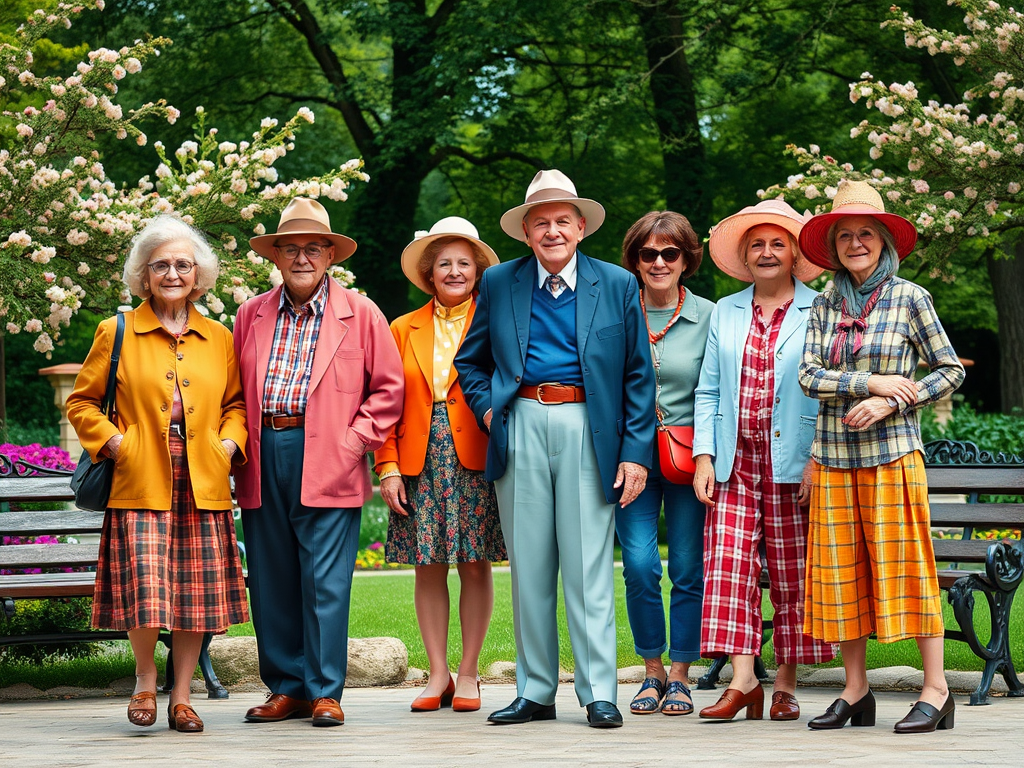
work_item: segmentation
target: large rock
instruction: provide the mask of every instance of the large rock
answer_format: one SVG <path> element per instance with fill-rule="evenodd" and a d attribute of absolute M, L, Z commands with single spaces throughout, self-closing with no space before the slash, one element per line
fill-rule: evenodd
<path fill-rule="evenodd" d="M 349 640 L 347 687 L 363 687 L 401 684 L 405 681 L 408 669 L 408 652 L 402 641 L 396 638 L 380 637 L 363 639 L 353 638 Z M 232 637 L 218 636 L 210 644 L 210 654 L 214 668 L 221 682 L 227 687 L 247 686 L 259 681 L 256 637 Z"/>

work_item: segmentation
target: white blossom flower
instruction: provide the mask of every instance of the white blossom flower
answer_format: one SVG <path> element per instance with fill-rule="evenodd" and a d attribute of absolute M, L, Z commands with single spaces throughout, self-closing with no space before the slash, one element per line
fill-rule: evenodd
<path fill-rule="evenodd" d="M 43 327 L 42 322 L 36 318 L 32 318 L 25 323 L 24 328 L 25 332 L 30 333 L 39 333 Z"/>

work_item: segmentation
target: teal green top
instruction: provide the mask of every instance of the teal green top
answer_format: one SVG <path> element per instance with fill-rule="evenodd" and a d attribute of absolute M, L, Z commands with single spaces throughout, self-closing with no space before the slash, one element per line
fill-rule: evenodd
<path fill-rule="evenodd" d="M 655 368 L 660 380 L 660 392 L 657 399 L 664 417 L 664 424 L 672 426 L 691 426 L 694 421 L 694 393 L 698 382 L 710 325 L 710 317 L 715 304 L 686 290 L 686 295 L 680 317 L 664 338 L 652 346 L 652 357 L 654 361 L 660 360 L 660 374 L 656 362 Z M 675 307 L 664 309 L 646 308 L 651 331 L 656 333 L 665 328 L 675 311 Z"/>

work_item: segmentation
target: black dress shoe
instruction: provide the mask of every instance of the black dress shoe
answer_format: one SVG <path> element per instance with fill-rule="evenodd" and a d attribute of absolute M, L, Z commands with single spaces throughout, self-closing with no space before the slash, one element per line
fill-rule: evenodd
<path fill-rule="evenodd" d="M 935 731 L 937 728 L 942 730 L 954 728 L 955 703 L 951 693 L 949 693 L 941 709 L 937 709 L 931 704 L 919 701 L 914 704 L 909 714 L 902 720 L 895 724 L 894 729 L 895 733 L 926 733 Z"/>
<path fill-rule="evenodd" d="M 872 693 L 869 688 L 867 694 L 854 704 L 850 704 L 841 698 L 836 699 L 823 714 L 809 721 L 808 727 L 815 730 L 836 729 L 842 728 L 849 720 L 853 726 L 875 726 L 876 703 Z"/>
<path fill-rule="evenodd" d="M 596 701 L 586 705 L 588 721 L 591 727 L 598 728 L 616 728 L 623 726 L 623 719 L 618 709 L 613 703 L 605 701 Z"/>
<path fill-rule="evenodd" d="M 494 712 L 488 717 L 488 721 L 497 724 L 520 724 L 535 721 L 556 719 L 555 704 L 544 705 L 528 700 L 522 697 L 518 697 L 508 707 Z"/>

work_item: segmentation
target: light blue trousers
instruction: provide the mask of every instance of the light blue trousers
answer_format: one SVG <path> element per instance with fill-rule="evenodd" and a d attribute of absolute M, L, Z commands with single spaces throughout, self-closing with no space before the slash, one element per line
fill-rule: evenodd
<path fill-rule="evenodd" d="M 548 406 L 530 400 L 516 399 L 510 412 L 507 470 L 495 483 L 501 522 L 511 565 L 514 626 L 517 649 L 517 690 L 520 697 L 545 705 L 554 703 L 558 681 L 559 647 L 556 618 L 558 576 L 561 572 L 567 620 L 575 665 L 575 690 L 581 706 L 596 701 L 617 702 L 617 651 L 615 619 L 613 551 L 615 506 L 605 501 L 585 403 L 570 403 Z"/>

